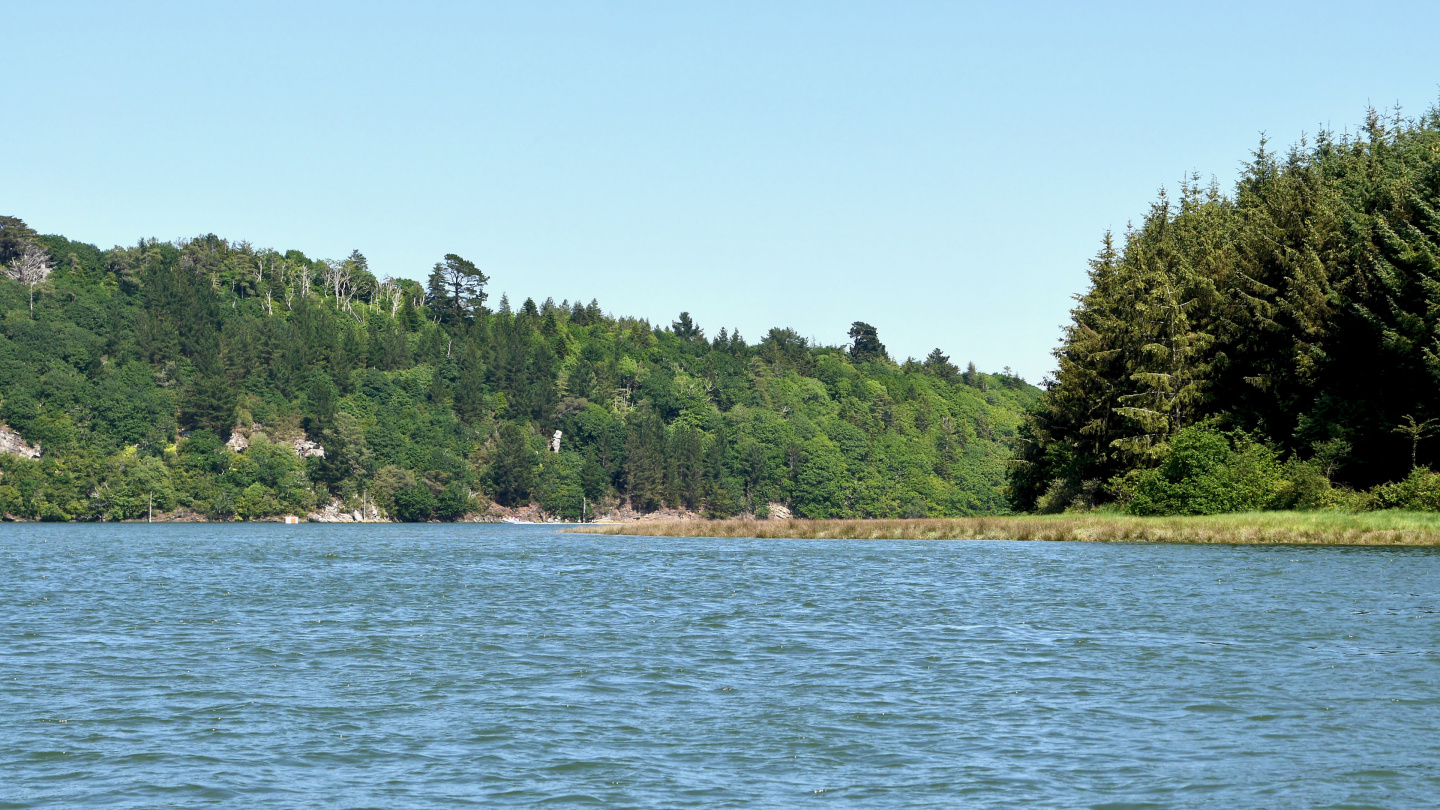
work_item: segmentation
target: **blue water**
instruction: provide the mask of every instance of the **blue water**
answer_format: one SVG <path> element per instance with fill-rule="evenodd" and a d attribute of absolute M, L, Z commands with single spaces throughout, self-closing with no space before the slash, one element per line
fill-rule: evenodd
<path fill-rule="evenodd" d="M 602 537 L 520 526 L 24 526 L 0 525 L 0 807 L 125 806 L 427 807 L 478 806 L 763 807 L 824 803 L 871 807 L 1433 807 L 1440 797 L 1440 554 L 1425 550 L 1105 545 L 1007 542 L 785 541 Z"/>

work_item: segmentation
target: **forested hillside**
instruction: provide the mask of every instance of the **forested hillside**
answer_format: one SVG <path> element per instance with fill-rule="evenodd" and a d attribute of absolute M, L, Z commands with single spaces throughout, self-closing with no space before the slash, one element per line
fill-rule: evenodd
<path fill-rule="evenodd" d="M 1440 483 L 1427 467 L 1440 459 L 1440 446 L 1429 440 L 1440 417 L 1440 114 L 1433 110 L 1417 121 L 1371 113 L 1356 136 L 1323 133 L 1280 154 L 1261 144 L 1229 196 L 1192 178 L 1173 199 L 1163 194 L 1116 245 L 1108 235 L 1090 268 L 1090 288 L 1080 299 L 1059 350 L 1059 370 L 1024 426 L 1011 491 L 1017 508 L 1057 511 L 1118 501 L 1141 513 L 1346 505 L 1440 508 Z"/>
<path fill-rule="evenodd" d="M 603 312 L 597 302 L 490 302 L 485 274 L 460 256 L 444 256 L 425 283 L 374 276 L 359 251 L 342 261 L 321 261 L 210 237 L 108 249 L 35 233 L 16 217 L 0 218 L 0 327 L 0 448 L 0 513 L 13 518 L 90 520 L 140 518 L 148 509 L 220 519 L 256 519 L 341 504 L 348 511 L 372 503 L 386 516 L 406 520 L 451 519 L 535 503 L 552 515 L 577 518 L 583 502 L 606 509 L 682 509 L 718 516 L 759 512 L 778 501 L 804 517 L 950 515 L 1005 511 L 1005 465 L 1018 420 L 1040 392 L 1013 375 L 961 371 L 938 349 L 922 362 L 894 363 L 872 327 L 856 322 L 848 347 L 816 346 L 789 329 L 775 328 L 754 344 L 723 328 L 709 335 L 684 314 L 667 327 Z M 560 453 L 547 446 L 559 429 Z"/>

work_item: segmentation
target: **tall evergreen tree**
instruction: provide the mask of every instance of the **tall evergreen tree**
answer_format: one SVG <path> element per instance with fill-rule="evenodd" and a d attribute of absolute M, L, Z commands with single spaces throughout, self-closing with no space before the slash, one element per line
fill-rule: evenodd
<path fill-rule="evenodd" d="M 540 461 L 530 444 L 528 431 L 513 422 L 503 422 L 498 429 L 491 469 L 491 480 L 495 500 L 505 506 L 517 506 L 528 502 Z"/>
<path fill-rule="evenodd" d="M 0 265 L 8 265 L 18 258 L 23 252 L 25 247 L 33 243 L 38 234 L 21 219 L 13 216 L 0 216 Z"/>
<path fill-rule="evenodd" d="M 446 254 L 444 260 L 435 264 L 428 281 L 427 295 L 430 306 L 444 323 L 456 323 L 473 319 L 488 296 L 483 287 L 490 279 L 471 262 L 455 254 Z"/>
<path fill-rule="evenodd" d="M 666 438 L 664 425 L 657 413 L 649 409 L 636 413 L 631 422 L 625 448 L 625 480 L 626 490 L 632 509 L 643 512 L 654 511 L 662 506 L 666 495 Z"/>
<path fill-rule="evenodd" d="M 887 359 L 888 355 L 884 346 L 878 338 L 878 332 L 876 328 L 867 323 L 856 321 L 851 326 L 848 333 L 851 340 L 850 355 L 855 362 L 864 362 Z"/>
<path fill-rule="evenodd" d="M 704 462 L 700 434 L 694 427 L 683 423 L 677 425 L 672 432 L 668 448 L 670 501 L 675 506 L 693 510 L 698 509 L 704 496 L 705 480 Z"/>

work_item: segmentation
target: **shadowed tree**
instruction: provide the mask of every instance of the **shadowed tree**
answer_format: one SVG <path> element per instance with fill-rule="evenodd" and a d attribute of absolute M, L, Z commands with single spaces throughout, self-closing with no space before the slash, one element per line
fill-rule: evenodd
<path fill-rule="evenodd" d="M 428 280 L 427 294 L 430 306 L 445 324 L 471 320 L 478 313 L 487 297 L 483 286 L 490 280 L 474 264 L 455 254 L 446 254 L 443 261 L 436 263 Z"/>
<path fill-rule="evenodd" d="M 704 331 L 695 324 L 688 312 L 682 312 L 677 320 L 672 322 L 671 329 L 676 336 L 686 340 L 704 340 Z"/>
<path fill-rule="evenodd" d="M 946 381 L 951 381 L 959 374 L 959 370 L 938 347 L 929 352 L 922 366 L 926 372 Z"/>
<path fill-rule="evenodd" d="M 492 484 L 496 501 L 506 506 L 518 506 L 528 502 L 539 461 L 529 442 L 528 430 L 512 422 L 505 422 L 499 427 L 491 471 Z"/>
<path fill-rule="evenodd" d="M 848 334 L 852 341 L 849 351 L 851 358 L 856 362 L 865 362 L 888 359 L 888 355 L 885 346 L 879 341 L 877 329 L 868 323 L 857 321 L 852 324 Z"/>
<path fill-rule="evenodd" d="M 8 265 L 22 253 L 25 247 L 33 242 L 37 233 L 18 217 L 8 216 L 0 216 L 0 265 Z"/>

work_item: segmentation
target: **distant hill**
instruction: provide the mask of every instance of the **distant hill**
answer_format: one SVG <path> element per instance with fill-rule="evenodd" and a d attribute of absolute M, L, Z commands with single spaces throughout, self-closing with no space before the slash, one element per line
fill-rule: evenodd
<path fill-rule="evenodd" d="M 453 519 L 487 510 L 490 502 L 575 518 L 582 507 L 688 510 L 718 517 L 766 511 L 773 502 L 805 517 L 939 516 L 1005 512 L 1005 465 L 1021 414 L 1041 393 L 1015 376 L 957 369 L 938 349 L 923 361 L 892 361 L 874 329 L 856 322 L 848 348 L 812 345 L 790 329 L 774 328 L 754 344 L 723 328 L 709 336 L 683 312 L 669 327 L 603 312 L 597 302 L 490 302 L 483 272 L 453 254 L 438 262 L 428 283 L 375 277 L 358 251 L 338 262 L 261 249 L 210 235 L 177 243 L 153 241 L 108 250 L 32 231 L 17 217 L 0 217 L 0 313 L 0 415 L 17 450 L 0 454 L 0 513 L 22 519 L 89 520 L 139 518 L 150 508 L 220 519 L 247 519 L 373 504 L 383 514 L 403 520 Z M 558 429 L 560 452 L 548 447 Z"/>

